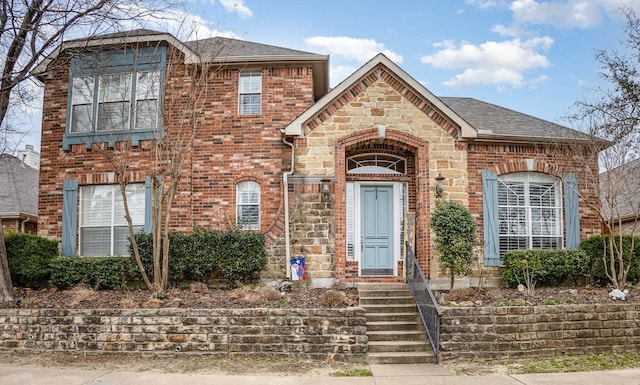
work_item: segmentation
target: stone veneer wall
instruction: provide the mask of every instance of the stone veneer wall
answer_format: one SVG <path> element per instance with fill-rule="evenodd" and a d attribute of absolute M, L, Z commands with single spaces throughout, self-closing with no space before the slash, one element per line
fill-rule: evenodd
<path fill-rule="evenodd" d="M 102 353 L 205 354 L 228 356 L 235 355 L 258 355 L 320 360 L 325 360 L 329 354 L 333 354 L 336 361 L 366 362 L 367 344 L 365 311 L 360 307 L 336 309 L 180 309 L 173 308 L 153 309 L 109 309 L 87 310 L 63 309 L 0 309 L 0 349 L 13 349 L 25 351 L 53 351 Z"/>
<path fill-rule="evenodd" d="M 597 304 L 595 305 L 561 305 L 514 307 L 494 307 L 442 308 L 440 349 L 441 360 L 470 359 L 509 359 L 558 356 L 569 354 L 622 353 L 640 353 L 640 304 Z"/>

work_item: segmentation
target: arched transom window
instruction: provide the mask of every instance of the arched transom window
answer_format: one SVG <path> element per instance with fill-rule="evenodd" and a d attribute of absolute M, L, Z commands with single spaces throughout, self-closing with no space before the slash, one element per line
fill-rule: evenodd
<path fill-rule="evenodd" d="M 393 174 L 397 175 L 406 173 L 407 163 L 405 158 L 389 154 L 375 153 L 370 153 L 351 156 L 347 160 L 347 174 Z"/>

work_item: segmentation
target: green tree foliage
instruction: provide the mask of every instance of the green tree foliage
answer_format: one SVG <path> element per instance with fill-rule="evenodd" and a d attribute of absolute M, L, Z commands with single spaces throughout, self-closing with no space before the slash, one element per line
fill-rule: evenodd
<path fill-rule="evenodd" d="M 8 260 L 8 265 L 12 281 L 15 286 L 37 288 L 42 286 L 49 277 L 49 264 L 52 259 L 58 255 L 58 245 L 56 241 L 30 234 L 22 233 L 11 233 L 5 237 L 5 243 Z"/>
<path fill-rule="evenodd" d="M 471 269 L 474 263 L 473 248 L 477 241 L 476 236 L 476 224 L 467 208 L 453 201 L 439 201 L 431 217 L 431 227 L 435 235 L 435 248 L 440 252 L 439 265 L 442 271 L 448 272 L 450 279 L 450 288 L 453 289 L 454 283 L 454 279 L 456 275 L 467 275 L 471 273 Z"/>
<path fill-rule="evenodd" d="M 501 273 L 505 285 L 512 287 L 522 284 L 527 287 L 529 294 L 532 294 L 536 285 L 551 286 L 569 283 L 575 284 L 584 279 L 588 274 L 590 263 L 590 257 L 582 250 L 538 249 L 524 249 L 509 251 L 503 256 L 504 268 Z"/>
<path fill-rule="evenodd" d="M 611 282 L 611 263 L 613 260 L 614 266 L 613 271 L 619 274 L 623 272 L 619 262 L 621 258 L 623 266 L 628 269 L 628 274 L 626 280 L 634 284 L 640 283 L 640 237 L 628 235 L 619 236 L 601 235 L 594 235 L 583 240 L 580 245 L 580 249 L 584 251 L 588 257 L 589 265 L 587 275 L 592 283 L 603 285 Z M 610 243 L 613 243 L 620 252 L 614 251 L 616 258 L 610 258 Z"/>

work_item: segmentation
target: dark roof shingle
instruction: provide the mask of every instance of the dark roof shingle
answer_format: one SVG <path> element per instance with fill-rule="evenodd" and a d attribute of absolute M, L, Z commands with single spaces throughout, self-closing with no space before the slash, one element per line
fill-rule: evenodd
<path fill-rule="evenodd" d="M 39 171 L 25 164 L 17 158 L 11 155 L 3 154 L 0 157 L 0 213 L 17 213 L 33 215 L 37 215 L 38 201 Z"/>

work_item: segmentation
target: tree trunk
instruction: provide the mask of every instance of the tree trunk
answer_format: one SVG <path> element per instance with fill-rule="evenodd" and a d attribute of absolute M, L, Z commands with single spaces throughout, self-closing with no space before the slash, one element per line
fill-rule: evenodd
<path fill-rule="evenodd" d="M 4 233 L 2 225 L 2 220 L 0 217 L 0 302 L 8 301 L 13 299 L 13 287 L 10 275 L 8 264 L 8 259 L 6 250 L 5 245 L 4 237 Z"/>

